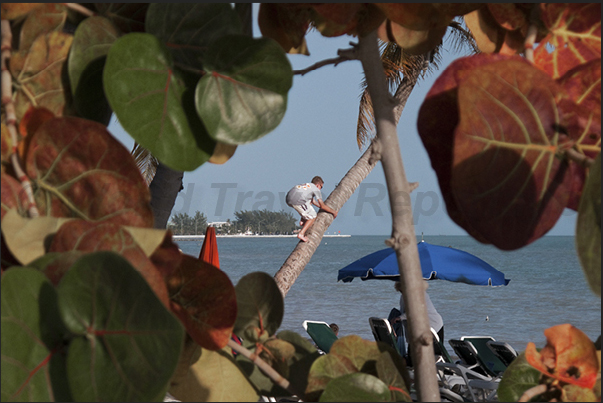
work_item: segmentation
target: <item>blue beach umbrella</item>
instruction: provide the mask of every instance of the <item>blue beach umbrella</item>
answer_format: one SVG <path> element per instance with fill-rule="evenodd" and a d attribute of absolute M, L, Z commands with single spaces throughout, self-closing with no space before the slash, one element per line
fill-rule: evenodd
<path fill-rule="evenodd" d="M 421 240 L 418 244 L 418 248 L 423 277 L 426 281 L 438 279 L 464 283 L 472 285 L 495 286 L 505 286 L 511 281 L 505 278 L 504 273 L 497 270 L 489 264 L 476 256 L 464 251 L 450 247 L 433 245 Z M 357 277 L 363 280 L 376 279 L 387 279 L 396 281 L 400 280 L 396 255 L 393 248 L 387 248 L 367 255 L 339 270 L 337 281 L 350 282 Z"/>

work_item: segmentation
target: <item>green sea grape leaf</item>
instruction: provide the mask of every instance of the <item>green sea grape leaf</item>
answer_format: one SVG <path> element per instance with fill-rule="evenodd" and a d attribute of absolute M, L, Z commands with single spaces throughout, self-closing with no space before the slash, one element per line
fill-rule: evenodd
<path fill-rule="evenodd" d="M 2 381 L 2 401 L 72 401 L 65 373 L 64 353 L 62 346 L 66 331 L 58 312 L 56 291 L 44 274 L 32 268 L 12 268 L 2 275 L 1 286 L 1 339 L 2 357 L 1 361 Z"/>
<path fill-rule="evenodd" d="M 166 45 L 173 57 L 175 65 L 180 68 L 195 71 L 201 76 L 204 56 L 213 41 L 224 35 L 242 33 L 240 20 L 237 14 L 229 3 L 152 3 L 149 7 L 145 24 L 147 32 L 154 35 Z"/>
<path fill-rule="evenodd" d="M 73 39 L 72 35 L 56 31 L 41 35 L 36 38 L 29 49 L 20 50 L 12 55 L 10 59 L 10 69 L 16 84 L 16 90 L 14 103 L 17 121 L 20 121 L 30 107 L 45 107 L 57 116 L 63 115 L 66 103 L 66 89 L 63 83 L 61 73 L 68 55 Z"/>
<path fill-rule="evenodd" d="M 237 145 L 251 142 L 267 134 L 278 126 L 285 114 L 287 103 L 287 94 L 292 85 L 292 67 L 282 48 L 274 40 L 266 38 L 253 39 L 243 35 L 226 35 L 214 41 L 205 55 L 204 66 L 206 73 L 197 85 L 195 96 L 196 109 L 211 137 L 226 144 Z"/>
<path fill-rule="evenodd" d="M 316 401 L 331 380 L 335 379 L 341 376 L 358 372 L 357 368 L 349 358 L 329 353 L 329 354 L 322 355 L 315 360 L 312 365 L 308 377 L 308 383 L 305 392 L 307 401 Z"/>
<path fill-rule="evenodd" d="M 346 357 L 354 364 L 358 371 L 364 370 L 365 365 L 371 361 L 377 361 L 381 354 L 376 342 L 365 340 L 356 335 L 351 335 L 340 338 L 333 343 L 330 350 L 330 354 Z"/>
<path fill-rule="evenodd" d="M 150 3 L 94 3 L 95 7 L 99 14 L 107 18 L 112 21 L 114 25 L 118 27 L 122 33 L 139 32 L 145 32 L 145 21 Z"/>
<path fill-rule="evenodd" d="M 79 259 L 64 276 L 58 287 L 58 303 L 61 316 L 68 329 L 74 334 L 67 357 L 67 373 L 74 400 L 82 401 L 149 401 L 157 397 L 165 387 L 175 370 L 182 348 L 184 337 L 184 330 L 178 320 L 164 307 L 143 278 L 124 258 L 112 252 L 103 251 L 88 254 Z"/>
<path fill-rule="evenodd" d="M 168 292 L 164 278 L 125 227 L 110 223 L 98 223 L 81 220 L 71 220 L 60 227 L 54 236 L 48 250 L 50 252 L 63 252 L 78 251 L 83 252 L 112 251 L 127 259 L 130 264 L 141 274 L 152 289 L 165 306 L 169 307 Z"/>
<path fill-rule="evenodd" d="M 397 401 L 412 401 L 411 397 L 408 391 L 408 386 L 410 383 L 410 378 L 406 372 L 406 381 L 401 371 L 407 372 L 404 362 L 401 356 L 394 351 L 384 351 L 381 354 L 376 363 L 377 374 L 379 379 L 383 381 L 389 388 L 392 394 L 392 400 Z"/>
<path fill-rule="evenodd" d="M 20 31 L 19 48 L 23 50 L 29 49 L 36 38 L 40 35 L 49 33 L 53 31 L 62 31 L 67 17 L 67 7 L 61 3 L 46 3 L 35 9 L 29 13 Z"/>
<path fill-rule="evenodd" d="M 142 146 L 147 149 L 164 164 L 175 170 L 192 171 L 207 161 L 213 153 L 215 142 L 208 135 L 204 125 L 194 109 L 193 88 L 198 78 L 174 68 L 172 56 L 166 47 L 153 34 L 133 33 L 122 37 L 115 42 L 108 53 L 103 76 L 103 83 L 108 101 L 124 129 Z"/>
<path fill-rule="evenodd" d="M 230 355 L 222 350 L 212 351 L 196 346 L 200 351 L 200 357 L 193 363 L 182 361 L 171 381 L 169 391 L 172 396 L 181 401 L 208 401 L 257 402 L 259 397 L 253 386 Z"/>
<path fill-rule="evenodd" d="M 455 131 L 452 167 L 451 188 L 459 209 L 471 227 L 500 249 L 511 250 L 524 246 L 541 237 L 554 226 L 568 202 L 573 178 L 568 172 L 568 162 L 558 157 L 570 140 L 561 128 L 563 124 L 555 99 L 561 95 L 559 85 L 543 72 L 525 63 L 513 60 L 507 60 L 474 69 L 458 86 L 459 123 Z"/>
<path fill-rule="evenodd" d="M 284 303 L 282 295 L 273 277 L 264 272 L 254 272 L 246 275 L 241 278 L 235 287 L 238 312 L 233 332 L 240 335 L 250 326 L 256 327 L 271 336 L 275 334 L 282 322 L 284 311 Z"/>
<path fill-rule="evenodd" d="M 150 206 L 150 192 L 129 151 L 109 133 L 104 125 L 85 119 L 70 117 L 48 119 L 41 125 L 31 139 L 25 162 L 26 171 L 36 189 L 35 198 L 41 215 L 50 215 L 56 217 L 72 217 L 95 221 L 101 221 L 140 227 L 153 227 L 153 215 Z"/>
<path fill-rule="evenodd" d="M 512 402 L 517 402 L 524 392 L 540 383 L 540 372 L 530 365 L 525 358 L 525 353 L 521 353 L 509 366 L 505 371 L 498 387 L 498 395 L 499 401 Z"/>
<path fill-rule="evenodd" d="M 71 89 L 74 99 L 74 105 L 81 116 L 99 122 L 104 122 L 109 105 L 105 97 L 102 82 L 102 77 L 106 56 L 111 46 L 120 35 L 118 29 L 106 18 L 99 16 L 88 17 L 81 22 L 76 30 L 68 61 L 68 67 Z"/>
<path fill-rule="evenodd" d="M 587 281 L 592 291 L 599 296 L 601 296 L 601 157 L 599 153 L 590 169 L 579 206 L 575 238 L 578 255 Z"/>
<path fill-rule="evenodd" d="M 226 346 L 232 334 L 234 324 L 237 317 L 237 298 L 234 287 L 226 274 L 219 269 L 201 260 L 184 254 L 181 263 L 165 280 L 168 286 L 171 310 L 176 314 L 185 326 L 189 335 L 202 347 L 212 350 L 218 350 Z"/>
<path fill-rule="evenodd" d="M 388 387 L 385 383 L 375 376 L 363 373 L 354 373 L 339 377 L 329 382 L 319 400 L 321 402 L 386 402 L 391 401 L 390 391 Z"/>
<path fill-rule="evenodd" d="M 295 354 L 289 363 L 289 381 L 293 390 L 306 390 L 308 383 L 308 376 L 313 362 L 321 355 L 311 342 L 297 333 L 292 331 L 284 330 L 276 334 L 276 338 L 287 341 L 295 347 Z"/>

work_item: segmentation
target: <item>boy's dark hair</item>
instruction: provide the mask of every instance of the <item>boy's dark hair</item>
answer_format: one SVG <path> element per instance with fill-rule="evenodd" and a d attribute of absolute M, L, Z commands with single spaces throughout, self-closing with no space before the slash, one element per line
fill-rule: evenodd
<path fill-rule="evenodd" d="M 318 185 L 319 184 L 324 185 L 324 183 L 323 179 L 319 176 L 314 176 L 316 177 L 312 178 L 311 183 Z"/>
<path fill-rule="evenodd" d="M 339 326 L 337 325 L 338 324 L 332 323 L 329 325 L 335 334 L 337 334 L 339 330 Z"/>

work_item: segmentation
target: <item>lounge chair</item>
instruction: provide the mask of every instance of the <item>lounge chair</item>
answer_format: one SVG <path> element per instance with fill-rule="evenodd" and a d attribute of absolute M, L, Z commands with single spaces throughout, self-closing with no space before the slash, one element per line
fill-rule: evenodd
<path fill-rule="evenodd" d="M 499 359 L 508 367 L 511 363 L 518 355 L 515 349 L 506 342 L 500 342 L 489 340 L 486 344 Z"/>
<path fill-rule="evenodd" d="M 444 345 L 438 336 L 437 332 L 434 328 L 430 328 L 433 335 L 433 339 L 434 351 L 436 359 L 436 363 L 438 362 L 453 363 L 452 359 Z"/>
<path fill-rule="evenodd" d="M 406 354 L 405 347 L 401 349 L 398 342 L 399 337 L 404 341 L 404 335 L 397 336 L 394 332 L 388 320 L 383 318 L 369 317 L 369 322 L 373 335 L 376 341 L 380 341 L 385 343 L 396 350 L 403 358 Z"/>
<path fill-rule="evenodd" d="M 487 336 L 480 337 L 474 336 L 464 336 L 459 339 L 453 339 L 448 341 L 461 360 L 464 365 L 475 371 L 494 378 L 501 376 L 508 366 L 488 347 L 487 343 L 491 341 L 494 342 L 494 338 Z"/>
<path fill-rule="evenodd" d="M 329 352 L 332 345 L 338 338 L 330 327 L 326 322 L 305 320 L 303 323 L 303 327 L 310 336 L 318 348 L 325 353 Z"/>

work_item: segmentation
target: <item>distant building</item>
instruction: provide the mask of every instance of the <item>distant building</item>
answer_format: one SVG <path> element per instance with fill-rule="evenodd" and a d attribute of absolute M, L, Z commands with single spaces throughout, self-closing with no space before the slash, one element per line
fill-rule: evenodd
<path fill-rule="evenodd" d="M 207 224 L 208 226 L 212 226 L 216 228 L 220 228 L 224 226 L 230 226 L 231 224 L 231 222 L 226 221 L 224 222 L 212 222 Z"/>

